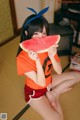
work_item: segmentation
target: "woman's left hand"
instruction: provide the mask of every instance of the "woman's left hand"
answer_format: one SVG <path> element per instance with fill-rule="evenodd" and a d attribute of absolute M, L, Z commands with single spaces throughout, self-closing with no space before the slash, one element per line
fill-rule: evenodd
<path fill-rule="evenodd" d="M 48 51 L 48 55 L 51 59 L 57 52 L 57 49 L 58 45 L 53 46 L 55 47 L 50 47 Z"/>

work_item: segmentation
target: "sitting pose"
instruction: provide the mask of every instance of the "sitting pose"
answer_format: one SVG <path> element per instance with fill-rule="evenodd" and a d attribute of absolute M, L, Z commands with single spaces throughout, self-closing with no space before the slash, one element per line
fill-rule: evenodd
<path fill-rule="evenodd" d="M 50 48 L 47 52 L 39 53 L 36 52 L 32 50 L 30 50 L 27 52 L 24 51 L 19 47 L 18 53 L 16 59 L 17 57 L 17 65 L 18 75 L 22 75 L 26 76 L 24 91 L 25 91 L 25 99 L 28 104 L 37 112 L 42 116 L 44 120 L 63 120 L 63 116 L 59 102 L 59 97 L 62 93 L 67 91 L 71 89 L 73 84 L 74 85 L 80 81 L 80 73 L 78 72 L 66 72 L 62 73 L 62 69 L 59 58 L 57 52 L 57 46 L 59 45 L 55 45 L 55 46 Z M 34 38 L 42 38 L 49 35 L 49 25 L 48 21 L 41 15 L 44 14 L 48 9 L 48 7 L 47 7 L 37 14 L 36 11 L 31 8 L 27 8 L 30 10 L 34 12 L 34 14 L 33 14 L 26 18 L 26 19 L 22 27 L 21 40 L 20 42 Z M 52 70 L 53 68 L 56 73 L 57 74 L 52 74 Z"/>

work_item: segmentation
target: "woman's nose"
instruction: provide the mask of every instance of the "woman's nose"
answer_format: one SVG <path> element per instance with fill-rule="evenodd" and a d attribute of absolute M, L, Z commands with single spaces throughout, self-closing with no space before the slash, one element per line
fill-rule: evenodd
<path fill-rule="evenodd" d="M 40 33 L 39 35 L 39 39 L 40 38 L 44 37 L 43 33 Z"/>

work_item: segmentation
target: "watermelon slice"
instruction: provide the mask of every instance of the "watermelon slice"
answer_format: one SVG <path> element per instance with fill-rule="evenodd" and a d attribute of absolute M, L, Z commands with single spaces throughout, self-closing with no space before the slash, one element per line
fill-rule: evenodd
<path fill-rule="evenodd" d="M 53 36 L 48 36 L 41 38 L 34 38 L 27 40 L 26 40 L 21 43 L 20 42 L 20 46 L 24 51 L 29 52 L 27 51 L 32 50 L 38 53 L 40 53 L 47 52 L 50 47 L 54 47 L 54 45 L 58 43 L 60 39 L 60 35 L 51 35 Z"/>

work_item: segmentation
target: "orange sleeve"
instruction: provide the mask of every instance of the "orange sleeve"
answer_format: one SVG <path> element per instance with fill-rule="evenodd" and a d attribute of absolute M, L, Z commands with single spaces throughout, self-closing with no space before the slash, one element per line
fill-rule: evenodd
<path fill-rule="evenodd" d="M 17 65 L 17 69 L 18 75 L 24 75 L 24 73 L 34 70 L 36 71 L 36 67 L 35 62 L 28 57 L 28 55 L 24 54 L 23 55 L 22 53 L 18 55 L 16 59 Z"/>
<path fill-rule="evenodd" d="M 57 62 L 60 62 L 60 60 L 58 56 L 58 54 L 55 54 L 54 58 L 55 58 Z"/>

